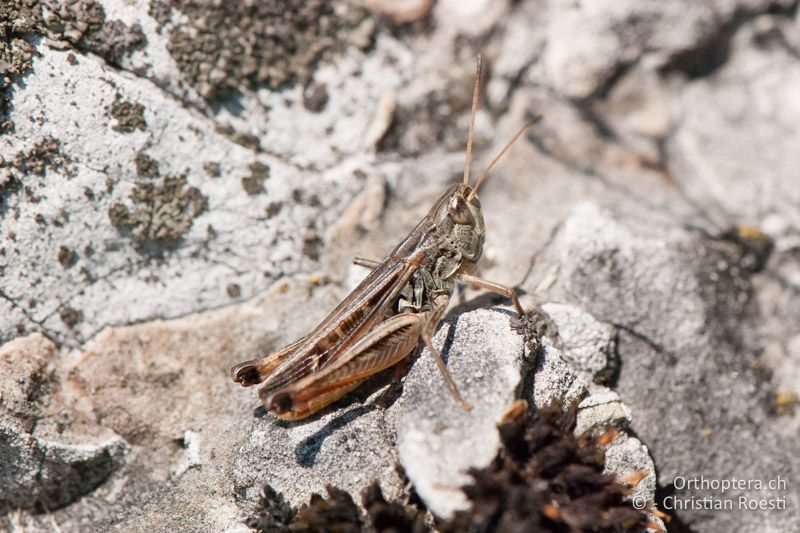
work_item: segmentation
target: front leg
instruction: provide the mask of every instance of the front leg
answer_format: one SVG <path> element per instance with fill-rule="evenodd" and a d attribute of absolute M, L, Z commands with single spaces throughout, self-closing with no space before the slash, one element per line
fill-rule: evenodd
<path fill-rule="evenodd" d="M 457 277 L 461 281 L 476 287 L 482 288 L 491 292 L 510 298 L 517 313 L 522 317 L 525 313 L 525 312 L 520 303 L 517 293 L 513 288 L 497 283 L 489 281 L 467 274 L 462 274 Z"/>
<path fill-rule="evenodd" d="M 421 335 L 423 340 L 434 359 L 454 399 L 464 407 L 467 411 L 471 411 L 473 407 L 471 403 L 464 400 L 461 395 L 455 382 L 447 369 L 442 357 L 433 345 L 432 341 L 433 335 L 447 308 L 449 303 L 449 295 L 445 294 L 440 294 L 434 300 L 434 308 L 428 313 L 426 313 Z"/>

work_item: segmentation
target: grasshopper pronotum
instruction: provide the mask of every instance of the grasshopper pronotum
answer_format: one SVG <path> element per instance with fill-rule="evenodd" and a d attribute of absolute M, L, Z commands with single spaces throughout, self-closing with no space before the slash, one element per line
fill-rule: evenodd
<path fill-rule="evenodd" d="M 371 273 L 308 335 L 275 353 L 238 364 L 231 369 L 232 379 L 245 387 L 263 383 L 259 395 L 271 413 L 280 418 L 289 420 L 305 418 L 340 398 L 371 376 L 400 362 L 412 353 L 421 338 L 433 356 L 455 400 L 468 410 L 473 406 L 462 398 L 440 355 L 431 343 L 433 335 L 448 306 L 456 281 L 483 288 L 510 298 L 517 313 L 524 314 L 517 296 L 512 288 L 475 277 L 476 263 L 482 255 L 485 233 L 482 209 L 476 193 L 489 171 L 514 142 L 536 119 L 528 123 L 514 135 L 470 187 L 470 170 L 474 124 L 480 90 L 481 62 L 478 58 L 467 143 L 463 182 L 451 187 L 437 200 L 428 213 L 382 263 L 356 258 L 355 263 L 372 269 Z"/>

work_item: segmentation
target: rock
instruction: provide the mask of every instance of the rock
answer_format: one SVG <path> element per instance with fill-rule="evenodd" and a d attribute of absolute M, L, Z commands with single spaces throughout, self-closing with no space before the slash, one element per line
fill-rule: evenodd
<path fill-rule="evenodd" d="M 53 397 L 53 372 L 56 361 L 56 347 L 39 333 L 14 340 L 0 348 L 0 420 L 0 512 L 5 513 L 17 508 L 43 510 L 56 510 L 73 502 L 92 491 L 110 477 L 120 466 L 130 446 L 121 438 L 112 432 L 93 424 L 71 424 L 70 419 L 74 417 Z"/>
<path fill-rule="evenodd" d="M 527 376 L 535 361 L 523 336 L 511 326 L 517 319 L 507 311 L 480 309 L 450 319 L 438 332 L 434 344 L 447 356 L 450 370 L 464 396 L 476 405 L 470 413 L 453 401 L 430 354 L 423 352 L 406 377 L 401 395 L 385 409 L 386 390 L 378 379 L 313 418 L 293 423 L 280 422 L 264 411 L 252 396 L 227 381 L 227 367 L 265 344 L 286 343 L 322 316 L 306 315 L 293 327 L 292 315 L 309 304 L 298 296 L 310 297 L 320 315 L 341 296 L 339 289 L 316 278 L 300 278 L 277 286 L 258 301 L 183 319 L 103 330 L 83 351 L 62 355 L 39 334 L 5 345 L 3 362 L 19 370 L 12 380 L 26 388 L 35 374 L 49 367 L 57 390 L 38 403 L 19 399 L 20 410 L 38 417 L 36 406 L 56 407 L 77 435 L 109 435 L 76 445 L 55 442 L 2 426 L 8 444 L 2 461 L 19 467 L 6 475 L 10 508 L 28 505 L 20 498 L 35 488 L 46 506 L 55 509 L 84 495 L 61 519 L 62 528 L 77 528 L 79 524 L 134 523 L 158 530 L 179 525 L 225 530 L 237 527 L 254 505 L 264 484 L 270 483 L 297 506 L 330 483 L 355 494 L 376 479 L 389 499 L 407 497 L 407 487 L 398 464 L 431 510 L 443 518 L 467 504 L 459 488 L 470 481 L 466 469 L 487 465 L 499 451 L 497 423 L 515 398 L 530 393 Z M 553 347 L 548 347 L 533 378 L 536 401 L 576 398 L 585 393 L 586 386 Z M 56 419 L 44 415 L 36 431 L 46 431 Z M 9 398 L 22 398 L 6 381 L 2 389 Z M 37 453 L 44 457 L 39 467 L 32 468 Z"/>
<path fill-rule="evenodd" d="M 234 489 L 247 509 L 255 502 L 263 486 L 268 483 L 281 492 L 295 505 L 307 502 L 312 493 L 324 493 L 325 486 L 332 485 L 343 489 L 357 496 L 373 480 L 378 480 L 384 492 L 394 498 L 400 497 L 403 492 L 403 481 L 397 470 L 397 456 L 392 428 L 385 423 L 383 411 L 375 404 L 378 395 L 372 395 L 362 404 L 334 410 L 308 422 L 287 427 L 269 415 L 264 415 L 255 421 L 241 447 L 236 450 L 233 474 Z"/>
<path fill-rule="evenodd" d="M 688 88 L 682 101 L 683 125 L 667 147 L 681 186 L 688 197 L 702 207 L 702 211 L 714 221 L 735 220 L 741 224 L 759 227 L 771 217 L 779 216 L 791 221 L 793 228 L 800 226 L 800 215 L 795 208 L 800 200 L 800 195 L 795 180 L 785 178 L 791 176 L 800 159 L 800 144 L 791 131 L 800 118 L 800 108 L 795 104 L 779 104 L 800 88 L 800 72 L 793 49 L 784 47 L 782 42 L 798 42 L 800 31 L 795 21 L 781 17 L 762 16 L 744 28 L 731 40 L 730 60 L 720 67 L 714 76 L 702 79 Z M 718 134 L 721 130 L 731 133 L 723 141 Z M 708 105 L 720 101 L 727 102 L 723 108 Z"/>
<path fill-rule="evenodd" d="M 408 497 L 405 479 L 393 469 L 402 449 L 422 452 L 457 438 L 412 409 L 426 404 L 434 421 L 447 414 L 466 442 L 472 438 L 424 353 L 407 379 L 406 390 L 387 410 L 375 407 L 381 386 L 360 390 L 314 420 L 284 427 L 260 410 L 257 398 L 228 381 L 230 365 L 304 336 L 365 272 L 349 266 L 353 256 L 382 259 L 462 172 L 476 54 L 482 53 L 486 67 L 474 138 L 473 179 L 527 119 L 544 115 L 499 161 L 480 190 L 487 231 L 480 275 L 518 288 L 525 308 L 543 308 L 542 356 L 515 376 L 488 372 L 479 380 L 457 368 L 474 353 L 516 365 L 488 348 L 516 338 L 501 313 L 484 311 L 504 299 L 460 288 L 439 341 L 465 347 L 450 359 L 466 389 L 496 383 L 480 425 L 487 437 L 463 464 L 488 458 L 498 409 L 518 389 L 540 407 L 553 399 L 579 402 L 579 428 L 599 432 L 629 426 L 659 466 L 659 502 L 678 525 L 699 533 L 792 528 L 799 520 L 797 487 L 736 493 L 754 500 L 786 497 L 786 511 L 667 509 L 668 497 L 722 498 L 718 492 L 685 488 L 693 476 L 800 479 L 792 453 L 799 430 L 800 302 L 797 100 L 800 39 L 795 0 L 529 2 L 453 1 L 417 2 L 404 13 L 423 17 L 398 27 L 356 2 L 231 2 L 208 7 L 181 0 L 42 2 L 11 1 L 0 16 L 0 217 L 0 343 L 0 422 L 5 440 L 0 445 L 0 529 L 83 531 L 122 529 L 240 531 L 261 483 L 274 480 L 298 502 L 328 482 L 340 483 L 354 494 L 374 469 L 389 499 Z M 613 462 L 624 472 L 649 467 L 638 445 L 622 433 Z M 414 476 L 440 511 L 447 506 L 417 465 Z M 456 463 L 434 455 L 413 460 L 423 465 Z"/>
<path fill-rule="evenodd" d="M 589 431 L 597 431 L 602 432 L 615 429 L 626 429 L 630 425 L 632 418 L 631 410 L 623 403 L 616 392 L 609 390 L 594 392 L 580 402 L 575 432 L 579 434 Z"/>
<path fill-rule="evenodd" d="M 175 468 L 172 475 L 177 478 L 181 477 L 189 469 L 195 467 L 201 467 L 203 463 L 200 454 L 202 439 L 202 434 L 191 430 L 186 430 L 180 440 L 182 446 L 186 449 L 186 453 Z"/>
<path fill-rule="evenodd" d="M 405 380 L 403 394 L 392 409 L 397 419 L 397 451 L 401 465 L 416 491 L 433 513 L 440 517 L 450 517 L 455 511 L 464 509 L 468 503 L 460 487 L 470 482 L 467 469 L 485 467 L 498 452 L 500 442 L 496 427 L 502 415 L 520 393 L 524 385 L 523 376 L 532 363 L 530 354 L 522 337 L 511 329 L 508 314 L 487 310 L 479 310 L 463 315 L 438 331 L 434 345 L 448 356 L 448 367 L 465 400 L 474 404 L 472 411 L 467 411 L 454 401 L 430 354 L 424 350 Z"/>
<path fill-rule="evenodd" d="M 35 506 L 32 493 L 54 512 L 62 505 L 78 500 L 55 518 L 63 530 L 104 529 L 113 521 L 157 531 L 180 529 L 224 530 L 239 527 L 245 516 L 235 502 L 231 469 L 244 440 L 256 405 L 249 394 L 230 381 L 229 368 L 236 362 L 300 330 L 321 317 L 313 314 L 292 317 L 297 326 L 293 327 L 289 302 L 315 301 L 322 313 L 341 297 L 334 286 L 305 278 L 276 285 L 264 298 L 220 311 L 167 322 L 159 321 L 128 327 L 106 329 L 80 351 L 60 352 L 41 335 L 32 335 L 4 345 L 1 362 L 18 371 L 0 384 L 4 398 L 20 398 L 17 411 L 32 419 L 33 430 L 21 428 L 25 418 L 16 417 L 9 433 L 6 414 L 2 417 L 4 438 L 10 434 L 10 444 L 2 449 L 1 465 L 17 465 L 3 472 L 10 508 Z M 43 393 L 30 385 L 42 382 L 42 369 L 49 369 Z M 290 314 L 281 318 L 278 308 Z M 47 527 L 45 516 L 39 527 Z"/>
<path fill-rule="evenodd" d="M 586 17 L 575 12 L 556 18 L 549 28 L 549 45 L 544 59 L 546 71 L 553 86 L 560 92 L 572 98 L 580 99 L 589 97 L 603 86 L 619 67 L 620 62 L 624 60 L 624 44 L 620 37 L 606 27 L 608 20 L 604 17 Z M 579 26 L 582 31 L 576 31 Z"/>
<path fill-rule="evenodd" d="M 279 277 L 318 267 L 324 233 L 339 217 L 341 207 L 360 191 L 371 159 L 361 148 L 380 100 L 393 91 L 408 73 L 400 62 L 390 76 L 377 56 L 371 74 L 362 52 L 321 69 L 316 79 L 334 95 L 320 113 L 304 109 L 302 89 L 256 95 L 249 90 L 240 104 L 249 109 L 247 125 L 221 108 L 219 119 L 209 120 L 207 104 L 185 86 L 157 28 L 142 7 L 115 2 L 107 17 L 133 26 L 138 21 L 146 37 L 146 48 L 121 62 L 136 72 L 123 73 L 78 52 L 37 46 L 36 66 L 14 90 L 14 117 L 47 116 L 44 128 L 40 121 L 14 120 L 14 132 L 0 140 L 0 178 L 3 207 L 3 296 L 0 300 L 0 341 L 10 340 L 17 331 L 41 331 L 59 342 L 76 348 L 106 325 L 174 317 L 230 303 L 226 287 L 238 284 L 242 298 L 250 298 Z M 339 69 L 357 69 L 375 80 L 369 89 Z M 252 75 L 269 78 L 279 67 L 270 64 Z M 206 23 L 193 11 L 185 27 Z M 354 105 L 350 99 L 364 88 L 367 98 Z M 68 249 L 71 267 L 62 269 L 63 249 Z M 244 79 L 236 77 L 219 81 L 225 88 Z M 48 266 L 37 273 L 25 266 L 34 263 Z M 220 178 L 208 176 L 208 165 L 217 167 Z M 339 30 L 329 22 L 318 22 L 330 31 Z M 246 26 L 252 18 L 234 17 Z M 396 55 L 388 45 L 384 58 Z M 292 13 L 308 8 L 298 3 Z M 284 124 L 273 131 L 266 124 Z M 252 170 L 267 167 L 268 173 Z"/>
<path fill-rule="evenodd" d="M 729 29 L 743 13 L 758 13 L 771 7 L 778 9 L 790 9 L 790 2 L 779 2 L 740 0 L 728 0 L 711 4 L 688 4 L 679 0 L 666 2 L 646 3 L 632 1 L 569 5 L 563 9 L 555 10 L 549 26 L 549 45 L 544 58 L 550 80 L 557 90 L 570 98 L 581 99 L 595 96 L 614 82 L 614 78 L 632 64 L 653 59 L 661 63 L 661 69 L 682 71 L 692 76 L 699 76 L 719 65 Z"/>
<path fill-rule="evenodd" d="M 581 400 L 588 392 L 588 383 L 578 375 L 577 371 L 567 363 L 556 348 L 545 342 L 537 360 L 533 380 L 533 399 L 536 406 L 541 408 L 551 403 L 556 402 L 565 406 Z"/>
<path fill-rule="evenodd" d="M 673 480 L 704 478 L 720 480 L 730 478 L 759 480 L 766 486 L 769 480 L 796 475 L 790 450 L 795 439 L 773 425 L 764 406 L 766 380 L 758 369 L 757 349 L 751 331 L 754 312 L 751 301 L 753 273 L 741 264 L 750 251 L 734 240 L 712 239 L 672 228 L 656 231 L 649 226 L 647 238 L 641 234 L 641 223 L 617 221 L 608 211 L 582 204 L 565 223 L 560 248 L 566 291 L 594 316 L 601 316 L 619 328 L 617 348 L 622 363 L 617 390 L 633 413 L 632 428 L 658 459 L 660 483 L 669 488 Z M 784 490 L 737 491 L 732 512 L 707 514 L 699 508 L 680 508 L 681 521 L 691 526 L 701 524 L 704 531 L 720 531 L 732 528 L 757 526 L 750 509 L 739 506 L 737 496 L 758 500 L 798 498 L 797 487 Z M 724 499 L 730 497 L 712 489 L 691 490 L 673 485 L 677 501 L 667 500 L 663 505 L 674 506 L 695 498 Z M 770 523 L 779 528 L 788 528 L 798 518 L 787 506 L 787 512 L 771 514 Z M 694 450 L 690 455 L 680 450 Z"/>
<path fill-rule="evenodd" d="M 562 347 L 562 355 L 570 364 L 574 368 L 591 378 L 598 376 L 607 369 L 614 350 L 614 332 L 612 327 L 601 323 L 580 308 L 570 305 L 551 303 L 542 304 L 542 309 L 549 317 L 557 328 L 559 342 Z"/>
<path fill-rule="evenodd" d="M 56 347 L 49 339 L 38 333 L 16 339 L 1 346 L 0 347 L 0 405 L 5 413 L 16 417 L 30 420 L 29 425 L 33 425 L 33 421 L 40 414 L 41 406 L 39 400 L 49 395 L 52 384 L 56 353 Z"/>
<path fill-rule="evenodd" d="M 511 327 L 512 316 L 505 312 L 481 309 L 461 315 L 445 324 L 437 333 L 433 344 L 447 356 L 448 367 L 464 398 L 474 403 L 473 411 L 466 411 L 453 400 L 430 354 L 424 349 L 404 380 L 402 392 L 394 404 L 385 411 L 376 403 L 385 390 L 361 394 L 364 403 L 353 405 L 353 399 L 337 402 L 338 409 L 328 410 L 306 421 L 285 424 L 264 413 L 256 419 L 242 447 L 237 451 L 233 476 L 237 494 L 246 502 L 255 500 L 264 484 L 268 483 L 296 504 L 305 502 L 313 492 L 320 493 L 330 482 L 356 495 L 371 479 L 377 479 L 385 492 L 396 498 L 404 493 L 403 481 L 395 467 L 398 462 L 419 496 L 436 516 L 446 518 L 469 505 L 460 487 L 471 481 L 467 469 L 485 467 L 498 454 L 500 441 L 496 426 L 512 402 L 526 391 L 525 377 L 533 363 L 533 356 L 523 337 Z M 564 398 L 569 402 L 585 394 L 586 386 L 551 347 L 534 374 L 534 397 L 543 404 Z"/>
<path fill-rule="evenodd" d="M 608 447 L 605 453 L 605 471 L 613 473 L 620 479 L 638 478 L 643 472 L 647 474 L 639 480 L 629 497 L 635 508 L 640 509 L 646 508 L 653 509 L 656 493 L 656 469 L 648 450 L 637 438 L 624 434 Z M 666 530 L 661 518 L 651 515 L 650 520 L 654 524 L 659 526 L 662 531 Z M 658 527 L 652 529 L 658 531 Z"/>

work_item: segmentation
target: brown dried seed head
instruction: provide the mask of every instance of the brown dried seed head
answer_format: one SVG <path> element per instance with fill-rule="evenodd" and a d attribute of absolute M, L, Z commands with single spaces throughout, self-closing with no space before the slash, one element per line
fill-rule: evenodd
<path fill-rule="evenodd" d="M 599 446 L 603 447 L 607 446 L 615 439 L 619 432 L 615 430 L 611 430 L 599 436 L 596 441 Z"/>
<path fill-rule="evenodd" d="M 647 470 L 639 470 L 630 473 L 620 478 L 619 477 L 619 482 L 624 485 L 626 485 L 631 489 L 635 488 L 649 473 Z"/>
<path fill-rule="evenodd" d="M 517 399 L 511 404 L 501 416 L 500 419 L 499 424 L 507 424 L 517 420 L 528 410 L 528 402 L 523 399 Z"/>
<path fill-rule="evenodd" d="M 553 521 L 560 521 L 561 515 L 559 509 L 555 505 L 549 503 L 542 506 L 542 514 L 546 516 L 549 519 Z"/>

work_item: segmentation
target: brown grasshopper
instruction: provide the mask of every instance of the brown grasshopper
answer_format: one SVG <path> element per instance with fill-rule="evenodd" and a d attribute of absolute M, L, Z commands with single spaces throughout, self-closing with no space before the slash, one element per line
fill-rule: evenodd
<path fill-rule="evenodd" d="M 355 258 L 354 263 L 371 268 L 371 273 L 308 335 L 275 353 L 238 364 L 231 369 L 232 379 L 245 387 L 263 383 L 259 395 L 270 412 L 282 419 L 291 420 L 305 418 L 340 398 L 371 376 L 397 364 L 409 356 L 422 339 L 434 358 L 455 400 L 468 410 L 473 406 L 462 398 L 440 355 L 432 344 L 432 337 L 447 308 L 457 280 L 510 298 L 517 313 L 524 313 L 517 296 L 512 288 L 475 277 L 476 263 L 482 255 L 485 233 L 482 209 L 476 192 L 492 167 L 535 119 L 519 130 L 481 174 L 472 189 L 469 184 L 474 124 L 480 90 L 481 60 L 479 56 L 476 74 L 467 144 L 463 182 L 449 188 L 435 203 L 428 213 L 382 263 Z"/>

